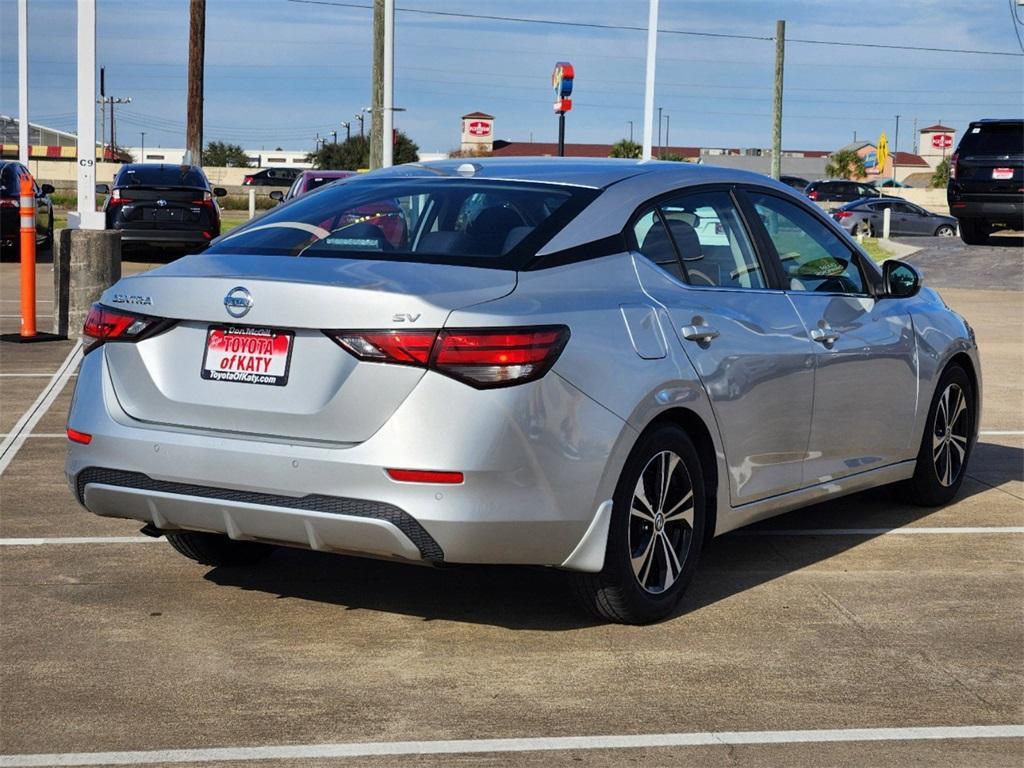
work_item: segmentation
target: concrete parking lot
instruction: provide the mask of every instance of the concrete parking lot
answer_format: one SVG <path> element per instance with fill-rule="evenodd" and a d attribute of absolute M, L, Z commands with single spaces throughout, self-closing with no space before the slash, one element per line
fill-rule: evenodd
<path fill-rule="evenodd" d="M 71 342 L 0 346 L 0 432 L 7 436 L 0 480 L 0 766 L 93 764 L 290 765 L 388 765 L 1019 766 L 1024 762 L 1024 300 L 1022 240 L 1017 236 L 980 249 L 927 237 L 911 259 L 978 332 L 986 390 L 981 438 L 960 497 L 942 510 L 903 506 L 882 489 L 815 506 L 715 540 L 676 618 L 652 627 L 596 625 L 577 611 L 560 572 L 514 568 L 431 569 L 284 549 L 259 568 L 204 568 L 177 555 L 165 542 L 138 537 L 136 523 L 95 518 L 77 506 L 63 480 L 64 423 L 74 380 Z M 17 264 L 0 264 L 0 332 L 17 331 Z M 39 266 L 40 296 L 51 297 L 49 265 Z"/>

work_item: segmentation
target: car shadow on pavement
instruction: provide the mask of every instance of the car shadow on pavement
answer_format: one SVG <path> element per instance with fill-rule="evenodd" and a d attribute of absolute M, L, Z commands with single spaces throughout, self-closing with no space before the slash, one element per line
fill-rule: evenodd
<path fill-rule="evenodd" d="M 568 631 L 601 624 L 581 611 L 572 596 L 567 574 L 553 569 L 503 566 L 464 566 L 433 568 L 394 562 L 283 548 L 258 566 L 247 568 L 212 568 L 204 577 L 217 584 L 339 606 L 344 609 L 388 612 L 434 620 L 474 623 L 516 630 Z M 834 557 L 875 538 L 879 534 L 775 536 L 757 536 L 756 531 L 831 528 L 875 529 L 886 531 L 909 525 L 937 512 L 933 509 L 900 503 L 889 488 L 877 488 L 788 513 L 717 539 L 706 549 L 694 580 L 674 617 L 682 616 L 795 571 Z M 959 501 L 1004 483 L 1024 480 L 1024 449 L 980 442 L 972 457 L 970 471 L 958 497 Z M 906 546 L 914 546 L 914 538 L 906 537 Z M 956 524 L 971 525 L 970 519 Z"/>

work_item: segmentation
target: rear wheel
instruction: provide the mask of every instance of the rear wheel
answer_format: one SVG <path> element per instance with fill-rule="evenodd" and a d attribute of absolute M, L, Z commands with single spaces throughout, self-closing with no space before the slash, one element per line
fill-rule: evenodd
<path fill-rule="evenodd" d="M 943 373 L 935 390 L 919 452 L 913 477 L 899 486 L 900 495 L 907 501 L 922 506 L 939 506 L 947 503 L 955 497 L 963 481 L 971 451 L 974 426 L 974 393 L 969 377 L 962 367 L 954 364 Z"/>
<path fill-rule="evenodd" d="M 938 237 L 953 237 L 956 233 L 955 228 L 951 225 L 940 225 L 936 230 L 934 234 Z"/>
<path fill-rule="evenodd" d="M 666 618 L 677 606 L 693 574 L 700 554 L 706 518 L 704 490 L 700 462 L 696 451 L 686 432 L 673 425 L 663 425 L 654 428 L 641 437 L 626 463 L 615 492 L 604 566 L 599 574 L 572 574 L 576 593 L 586 609 L 601 619 L 630 624 L 646 624 Z"/>
<path fill-rule="evenodd" d="M 202 564 L 213 566 L 238 566 L 251 565 L 264 559 L 273 551 L 274 547 L 260 542 L 236 541 L 225 535 L 190 531 L 167 532 L 166 537 L 173 548 L 186 557 Z"/>
<path fill-rule="evenodd" d="M 960 236 L 963 242 L 970 245 L 984 245 L 988 243 L 990 231 L 988 223 L 983 220 L 973 219 L 961 219 L 959 222 Z"/>

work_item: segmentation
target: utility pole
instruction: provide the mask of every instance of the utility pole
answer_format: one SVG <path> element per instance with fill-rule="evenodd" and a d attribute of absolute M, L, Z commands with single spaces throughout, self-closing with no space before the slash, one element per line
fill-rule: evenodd
<path fill-rule="evenodd" d="M 919 150 L 919 140 L 918 123 L 918 119 L 919 118 L 915 117 L 913 123 L 913 131 L 912 133 L 913 141 L 912 145 L 914 154 L 918 154 Z"/>
<path fill-rule="evenodd" d="M 373 0 L 373 39 L 372 62 L 371 103 L 370 111 L 371 123 L 369 157 L 369 169 L 373 170 L 381 167 L 382 159 L 383 110 L 384 62 L 385 0 Z"/>
<path fill-rule="evenodd" d="M 626 122 L 628 122 L 629 128 L 629 140 L 632 144 L 634 136 L 634 121 L 630 120 Z"/>
<path fill-rule="evenodd" d="M 657 155 L 660 160 L 662 153 L 662 107 L 658 107 L 658 141 L 657 145 L 658 149 Z"/>
<path fill-rule="evenodd" d="M 28 25 L 27 0 L 18 0 L 18 96 L 19 128 L 18 153 L 19 161 L 27 167 L 29 160 L 29 128 L 28 105 L 28 55 L 27 51 Z"/>
<path fill-rule="evenodd" d="M 785 45 L 785 20 L 777 20 L 776 29 L 776 43 L 774 77 L 773 119 L 772 142 L 771 178 L 778 180 L 781 176 L 783 88 Z"/>
<path fill-rule="evenodd" d="M 110 105 L 110 139 L 109 144 L 106 144 L 106 135 L 101 135 L 101 145 L 105 145 L 105 148 L 109 148 L 112 156 L 116 145 L 115 116 L 114 108 L 116 104 L 128 104 L 132 103 L 132 97 L 109 97 L 103 96 L 103 72 L 101 67 L 101 97 L 95 101 L 100 105 L 100 111 L 103 118 L 101 122 L 104 133 L 106 129 L 106 105 Z M 106 153 L 105 150 L 102 154 L 105 160 Z"/>
<path fill-rule="evenodd" d="M 365 115 L 361 113 L 359 113 L 353 116 L 359 121 L 360 127 L 360 136 L 362 139 L 365 135 L 364 131 L 364 127 Z"/>
<path fill-rule="evenodd" d="M 892 156 L 892 178 L 895 182 L 896 172 L 896 166 L 898 151 L 899 129 L 899 123 L 901 115 L 895 115 L 896 122 L 893 151 Z"/>
<path fill-rule="evenodd" d="M 653 136 L 653 110 L 656 62 L 657 32 L 659 0 L 649 0 L 648 36 L 647 41 L 645 83 L 643 144 L 642 151 L 642 160 L 651 160 L 651 147 Z"/>
<path fill-rule="evenodd" d="M 337 131 L 333 130 L 330 132 L 332 137 L 332 142 L 333 144 L 337 144 Z"/>
<path fill-rule="evenodd" d="M 145 131 L 141 131 L 141 145 L 139 162 L 145 162 Z"/>
<path fill-rule="evenodd" d="M 665 118 L 665 140 L 664 145 L 667 150 L 670 146 L 669 137 L 670 119 L 670 115 L 666 113 Z"/>
<path fill-rule="evenodd" d="M 107 135 L 106 132 L 106 109 L 105 76 L 105 67 L 100 66 L 100 98 L 96 101 L 100 106 L 101 130 L 100 136 L 101 152 L 101 158 L 105 157 L 105 151 Z"/>
<path fill-rule="evenodd" d="M 351 122 L 343 122 L 339 124 L 345 129 L 346 133 L 346 143 L 351 137 L 351 133 L 350 128 Z"/>
<path fill-rule="evenodd" d="M 186 143 L 186 154 L 192 164 L 201 165 L 202 161 L 203 137 L 204 66 L 205 50 L 205 14 L 206 0 L 190 0 L 187 114 Z"/>
<path fill-rule="evenodd" d="M 382 146 L 381 165 L 386 168 L 393 166 L 394 140 L 394 40 L 395 0 L 384 0 L 383 39 L 383 49 L 382 120 Z"/>

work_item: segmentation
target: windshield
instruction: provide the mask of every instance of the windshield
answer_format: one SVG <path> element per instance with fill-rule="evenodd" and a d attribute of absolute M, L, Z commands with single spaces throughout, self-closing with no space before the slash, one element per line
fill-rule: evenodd
<path fill-rule="evenodd" d="M 556 185 L 453 178 L 365 178 L 325 188 L 316 194 L 296 198 L 214 242 L 206 252 L 359 259 L 416 261 L 509 269 L 521 268 L 550 238 L 598 194 L 597 190 Z"/>
<path fill-rule="evenodd" d="M 962 138 L 958 149 L 959 153 L 972 155 L 1016 155 L 1024 153 L 1024 122 L 1013 123 L 973 125 Z"/>
<path fill-rule="evenodd" d="M 119 172 L 115 183 L 115 187 L 144 186 L 181 186 L 203 188 L 208 186 L 205 176 L 199 169 L 191 166 L 159 165 L 135 165 L 126 167 Z"/>

